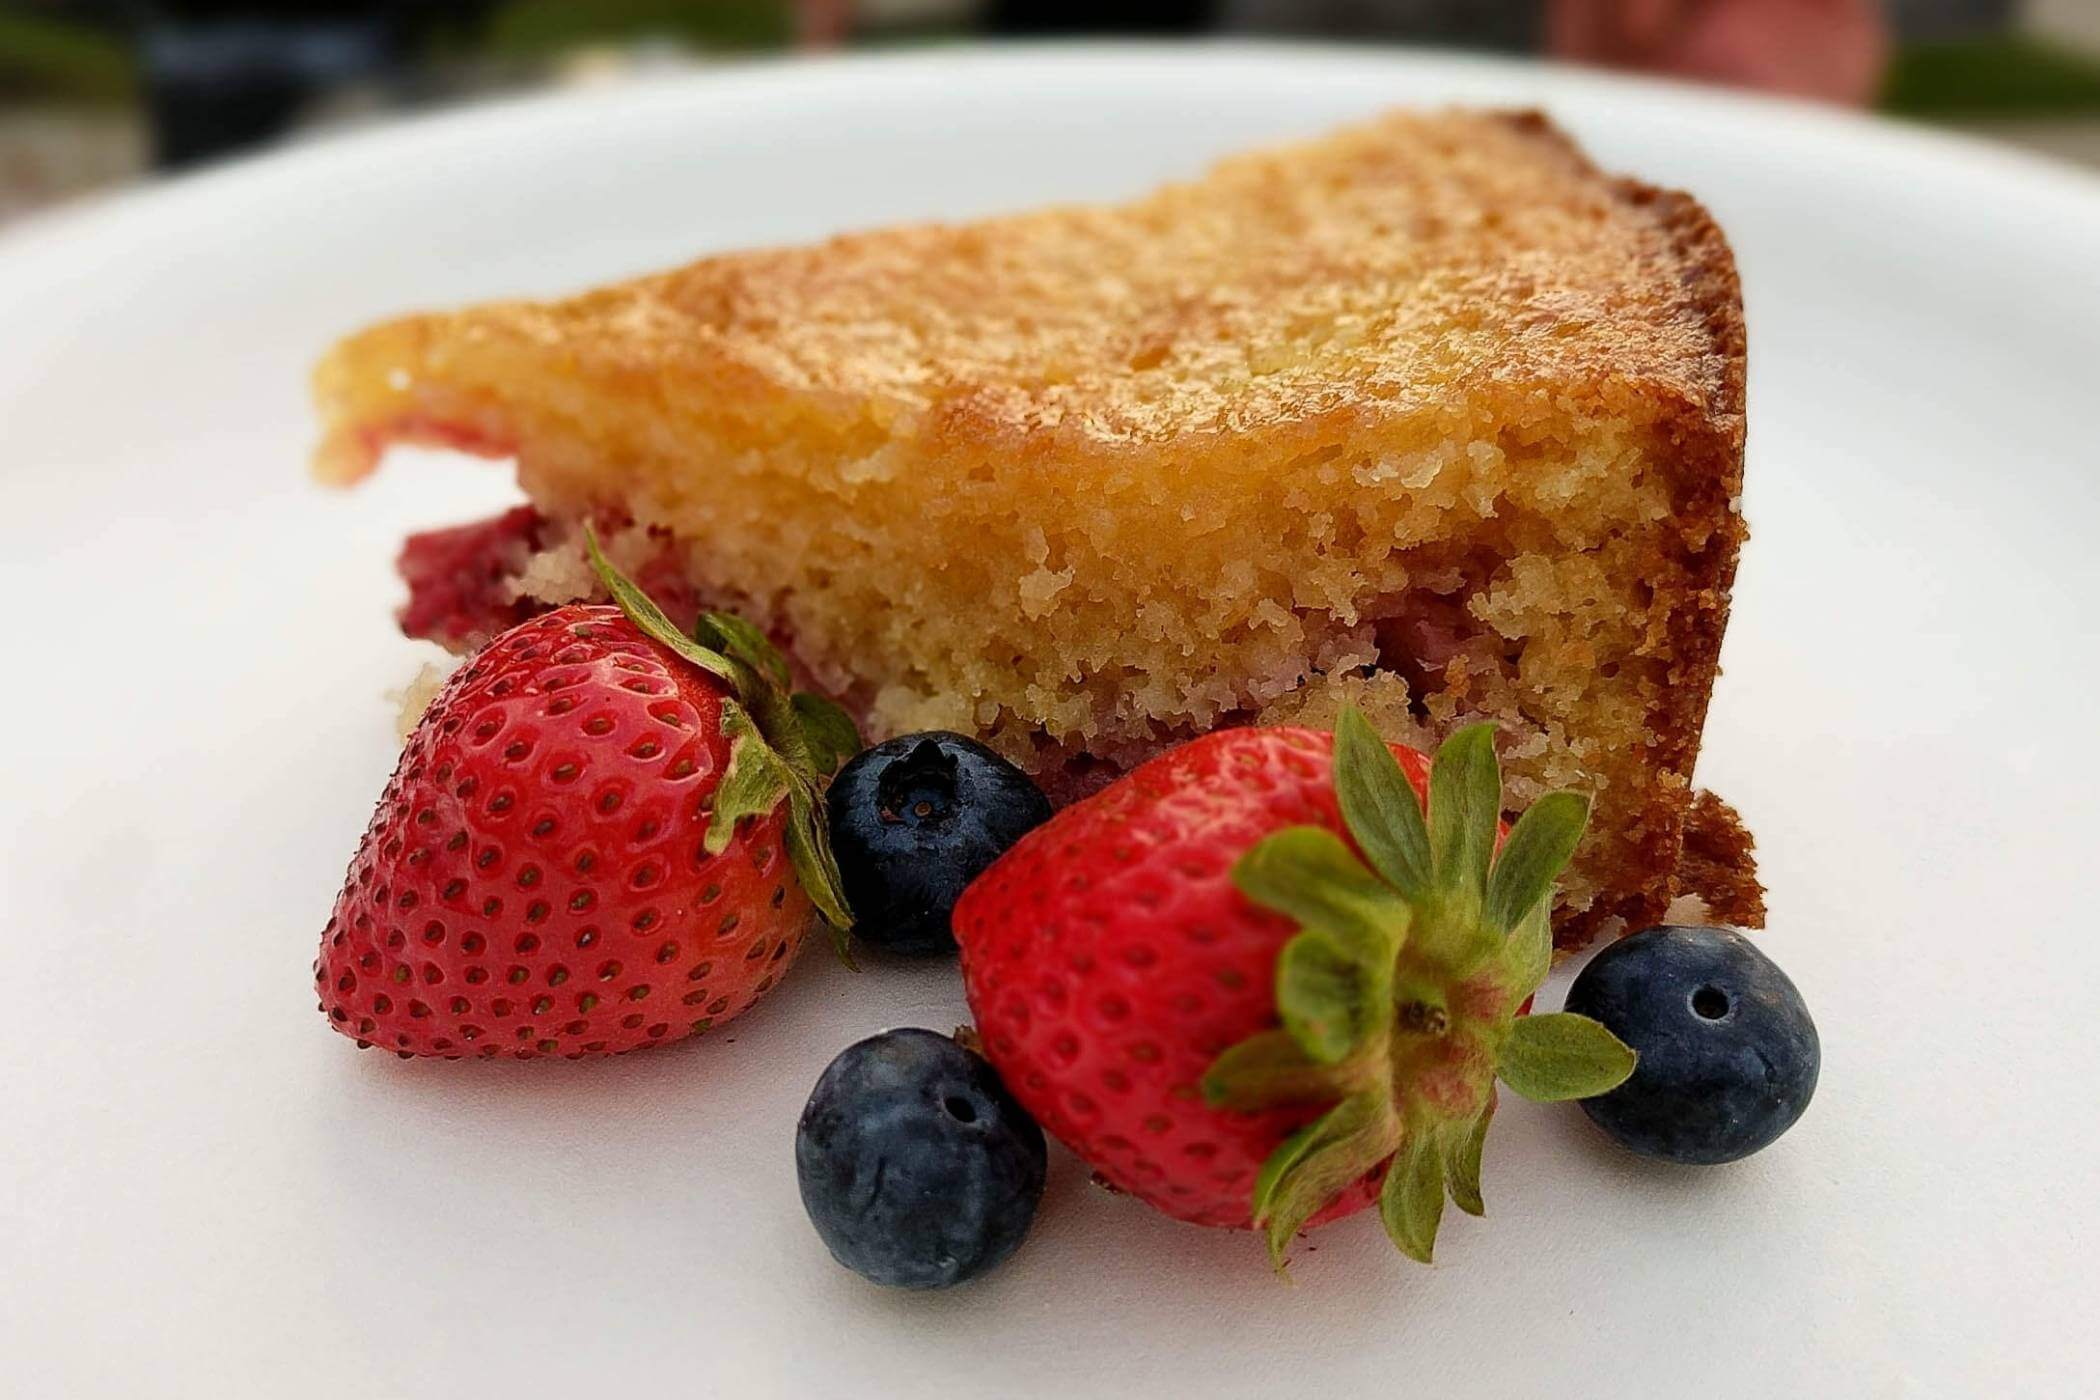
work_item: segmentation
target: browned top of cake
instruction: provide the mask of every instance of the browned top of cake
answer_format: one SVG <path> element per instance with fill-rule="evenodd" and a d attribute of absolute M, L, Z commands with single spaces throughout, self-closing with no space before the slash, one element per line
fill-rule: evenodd
<path fill-rule="evenodd" d="M 645 385 L 694 380 L 755 394 L 815 394 L 804 410 L 886 436 L 1053 437 L 1082 450 L 1236 432 L 1362 415 L 1386 418 L 1488 388 L 1494 398 L 1550 391 L 1559 409 L 1663 419 L 1734 417 L 1741 412 L 1742 336 L 1735 278 L 1719 231 L 1688 197 L 1605 177 L 1538 114 L 1391 114 L 1320 140 L 1226 159 L 1203 177 L 1119 206 L 1058 208 L 965 224 L 900 227 L 795 248 L 730 254 L 557 303 L 503 303 L 375 327 L 337 352 L 346 374 L 389 350 L 426 373 L 448 340 L 557 346 L 581 370 Z M 320 388 L 342 419 L 362 416 L 330 391 L 332 367 L 324 364 Z"/>

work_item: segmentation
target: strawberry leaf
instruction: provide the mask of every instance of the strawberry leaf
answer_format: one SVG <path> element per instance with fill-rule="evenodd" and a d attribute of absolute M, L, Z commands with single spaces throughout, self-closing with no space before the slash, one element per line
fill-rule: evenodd
<path fill-rule="evenodd" d="M 1447 1125 L 1441 1136 L 1444 1181 L 1451 1200 L 1464 1212 L 1477 1217 L 1484 1214 L 1480 1183 L 1481 1163 L 1485 1139 L 1495 1107 L 1495 1098 L 1491 1086 L 1487 1106 L 1471 1121 Z"/>
<path fill-rule="evenodd" d="M 1304 826 L 1284 829 L 1261 840 L 1237 861 L 1231 874 L 1235 884 L 1248 899 L 1291 918 L 1305 928 L 1329 934 L 1349 958 L 1364 963 L 1390 965 L 1404 938 L 1411 914 L 1407 903 L 1349 850 L 1336 834 L 1322 827 Z"/>
<path fill-rule="evenodd" d="M 1494 864 L 1488 883 L 1484 919 L 1492 930 L 1505 934 L 1514 929 L 1529 912 L 1551 896 L 1555 880 L 1572 855 L 1582 835 L 1589 814 L 1589 799 L 1573 792 L 1559 791 L 1542 795 L 1519 817 Z"/>
<path fill-rule="evenodd" d="M 1290 1240 L 1325 1205 L 1391 1153 L 1400 1129 L 1386 1092 L 1380 1091 L 1352 1094 L 1272 1153 L 1271 1164 L 1288 1152 L 1289 1156 L 1274 1170 L 1265 1162 L 1266 1193 L 1257 1185 L 1258 1201 L 1263 1202 L 1256 1221 L 1266 1232 L 1272 1262 L 1280 1271 Z"/>
<path fill-rule="evenodd" d="M 1515 1092 L 1540 1103 L 1591 1097 L 1607 1092 L 1625 1081 L 1635 1069 L 1637 1054 L 1596 1020 L 1573 1013 L 1564 1012 L 1517 1017 L 1498 1060 L 1497 1073 Z"/>
<path fill-rule="evenodd" d="M 1507 970 L 1511 986 L 1522 996 L 1532 994 L 1544 980 L 1551 968 L 1553 948 L 1549 900 L 1540 900 L 1508 936 L 1501 955 L 1502 965 Z"/>
<path fill-rule="evenodd" d="M 1432 764 L 1428 824 L 1437 882 L 1443 890 L 1468 893 L 1475 899 L 1483 898 L 1498 829 L 1501 802 L 1500 775 L 1493 744 L 1494 727 L 1483 722 L 1460 729 L 1441 746 Z"/>
<path fill-rule="evenodd" d="M 816 770 L 820 775 L 829 776 L 842 764 L 859 753 L 863 747 L 861 737 L 853 720 L 841 706 L 822 696 L 809 692 L 797 692 L 792 697 L 791 703 L 809 747 Z"/>
<path fill-rule="evenodd" d="M 807 894 L 831 930 L 835 952 L 849 967 L 853 966 L 848 936 L 853 920 L 843 889 L 843 882 L 831 849 L 824 805 L 809 788 L 797 782 L 790 794 L 790 810 L 783 841 L 788 855 Z"/>
<path fill-rule="evenodd" d="M 1433 867 L 1428 833 L 1419 799 L 1393 754 L 1354 705 L 1344 708 L 1335 728 L 1335 779 L 1338 800 L 1347 828 L 1374 868 L 1410 901 L 1419 901 L 1430 887 Z"/>
<path fill-rule="evenodd" d="M 1331 830 L 1311 826 L 1285 829 L 1262 840 L 1236 863 L 1232 877 L 1247 898 L 1296 919 L 1303 930 L 1282 949 L 1276 968 L 1276 998 L 1282 1023 L 1308 1056 L 1321 1064 L 1337 1064 L 1389 1017 L 1392 968 L 1412 914 L 1404 900 L 1364 865 Z"/>
<path fill-rule="evenodd" d="M 1324 1065 L 1336 1065 L 1371 1034 L 1382 1016 L 1389 1015 L 1388 1000 L 1374 985 L 1374 970 L 1342 947 L 1335 938 L 1318 929 L 1307 929 L 1288 941 L 1278 957 L 1275 1000 L 1287 1033 L 1311 1060 Z"/>
<path fill-rule="evenodd" d="M 1242 1111 L 1253 1111 L 1289 1103 L 1312 1102 L 1337 1098 L 1334 1070 L 1308 1056 L 1290 1032 L 1278 1030 L 1259 1033 L 1225 1051 L 1211 1066 L 1200 1083 L 1207 1104 Z"/>
<path fill-rule="evenodd" d="M 784 761 L 765 741 L 742 708 L 726 700 L 722 707 L 722 728 L 730 740 L 730 762 L 714 793 L 714 804 L 702 846 L 711 854 L 720 854 L 734 837 L 736 827 L 744 818 L 768 816 L 788 793 L 795 777 Z"/>
<path fill-rule="evenodd" d="M 587 526 L 584 533 L 589 562 L 601 583 L 614 601 L 639 630 L 677 655 L 733 687 L 739 685 L 740 668 L 730 657 L 706 647 L 683 633 L 646 594 L 611 565 L 602 552 L 593 531 Z"/>
<path fill-rule="evenodd" d="M 813 782 L 818 776 L 816 760 L 808 734 L 788 694 L 739 659 L 734 659 L 747 678 L 747 684 L 740 689 L 760 733 L 797 776 Z"/>
<path fill-rule="evenodd" d="M 783 689 L 792 683 L 787 660 L 759 628 L 734 614 L 707 611 L 699 616 L 694 629 L 695 639 L 703 645 L 742 661 Z"/>
<path fill-rule="evenodd" d="M 1270 1153 L 1257 1173 L 1253 1194 L 1252 1219 L 1257 1226 L 1265 1222 L 1274 1204 L 1280 1183 L 1315 1144 L 1319 1120 L 1290 1134 Z"/>
<path fill-rule="evenodd" d="M 1430 1263 L 1443 1209 L 1445 1188 L 1443 1160 L 1437 1143 L 1429 1133 L 1417 1129 L 1409 1132 L 1390 1162 L 1380 1193 L 1380 1216 L 1387 1233 L 1395 1245 L 1410 1258 L 1425 1264 Z"/>

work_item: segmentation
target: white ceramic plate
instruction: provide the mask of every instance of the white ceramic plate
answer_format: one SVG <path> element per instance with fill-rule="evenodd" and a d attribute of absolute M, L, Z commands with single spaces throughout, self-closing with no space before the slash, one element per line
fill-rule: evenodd
<path fill-rule="evenodd" d="M 295 150 L 43 223 L 0 242 L 0 581 L 5 587 L 0 896 L 0 1390 L 22 1395 L 865 1395 L 2074 1394 L 2095 1374 L 2093 925 L 2100 536 L 2100 182 L 1980 147 L 1805 108 L 1497 63 L 1295 49 L 971 51 L 749 70 L 470 111 Z M 1697 192 L 1738 247 L 1752 326 L 1750 543 L 1700 772 L 1757 830 L 1774 916 L 1765 940 L 1818 1012 L 1827 1061 L 1814 1110 L 1780 1145 L 1736 1168 L 1669 1171 L 1616 1153 L 1574 1111 L 1507 1102 L 1488 1152 L 1486 1222 L 1451 1217 L 1431 1271 L 1397 1259 L 1367 1216 L 1322 1231 L 1280 1286 L 1251 1237 L 1185 1227 L 1097 1191 L 1060 1155 L 1035 1237 L 999 1275 L 944 1297 L 885 1294 L 834 1266 L 801 1215 L 789 1161 L 795 1112 L 828 1057 L 874 1028 L 963 1018 L 952 970 L 881 967 L 853 977 L 813 954 L 784 988 L 722 1037 L 605 1063 L 399 1063 L 326 1032 L 307 986 L 317 932 L 394 753 L 388 700 L 421 655 L 393 632 L 391 556 L 405 530 L 467 517 L 511 498 L 506 472 L 434 456 L 398 456 L 368 490 L 333 496 L 307 482 L 305 369 L 332 336 L 388 312 L 497 294 L 557 292 L 721 249 L 888 221 L 1128 194 L 1236 147 L 1317 130 L 1392 103 L 1541 103 L 1609 165 Z"/>

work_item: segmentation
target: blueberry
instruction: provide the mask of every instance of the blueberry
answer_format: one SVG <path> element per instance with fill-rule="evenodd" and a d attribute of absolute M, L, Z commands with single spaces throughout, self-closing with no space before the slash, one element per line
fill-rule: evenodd
<path fill-rule="evenodd" d="M 1591 1119 L 1620 1144 L 1641 1155 L 1687 1164 L 1720 1164 L 1744 1158 L 1774 1141 L 1798 1120 L 1811 1099 L 1820 1069 L 1820 1044 L 1815 1026 L 1795 985 L 1777 966 L 1741 934 L 1720 928 L 1664 926 L 1631 935 L 1599 953 L 1572 983 L 1565 1009 L 1597 1019 L 1639 1054 L 1636 1070 L 1622 1086 L 1581 1104 Z"/>
<path fill-rule="evenodd" d="M 969 883 L 1023 835 L 1051 816 L 1049 800 L 1026 774 L 978 742 L 953 733 L 933 732 L 896 738 L 862 752 L 840 771 L 827 794 L 832 843 L 858 938 L 894 952 L 921 954 L 953 952 L 956 947 L 950 924 L 953 907 Z"/>
<path fill-rule="evenodd" d="M 877 1284 L 916 1289 L 943 1288 L 980 1276 L 1013 1254 L 1030 1227 L 1046 1178 L 1044 1134 L 1008 1093 L 987 1062 L 948 1037 L 924 1029 L 899 1029 L 863 1040 L 843 1051 L 821 1075 L 797 1125 L 796 1164 L 802 1201 L 820 1236 L 839 1262 Z"/>

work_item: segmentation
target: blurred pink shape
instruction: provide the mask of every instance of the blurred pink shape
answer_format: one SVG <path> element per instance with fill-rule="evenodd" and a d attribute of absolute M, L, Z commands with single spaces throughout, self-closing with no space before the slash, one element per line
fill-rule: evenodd
<path fill-rule="evenodd" d="M 831 48 L 843 44 L 851 33 L 854 7 L 852 0 L 795 0 L 798 42 L 808 48 Z"/>
<path fill-rule="evenodd" d="M 1878 93 L 1890 42 L 1881 6 L 1873 0 L 1548 0 L 1548 47 L 1555 56 L 1583 63 L 1693 79 L 1851 105 L 1865 105 Z"/>

